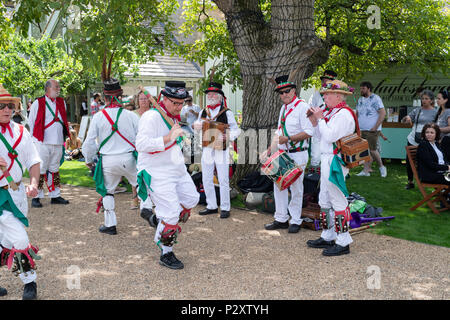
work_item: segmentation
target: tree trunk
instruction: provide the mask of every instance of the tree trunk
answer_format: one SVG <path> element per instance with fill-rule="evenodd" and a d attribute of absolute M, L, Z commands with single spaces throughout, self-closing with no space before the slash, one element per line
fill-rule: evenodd
<path fill-rule="evenodd" d="M 243 81 L 243 104 L 241 129 L 245 135 L 247 130 L 255 129 L 257 136 L 258 146 L 249 149 L 248 144 L 245 148 L 247 159 L 257 149 L 259 153 L 267 148 L 271 138 L 263 138 L 270 135 L 270 129 L 275 129 L 277 124 L 281 105 L 278 95 L 274 92 L 275 86 L 269 79 L 284 75 L 288 75 L 298 68 L 294 81 L 297 85 L 297 92 L 299 94 L 303 78 L 310 76 L 318 65 L 324 63 L 328 57 L 329 50 L 315 34 L 314 27 L 314 0 L 272 0 L 270 21 L 266 22 L 257 0 L 214 0 L 218 7 L 224 12 L 229 33 L 239 59 Z M 258 170 L 259 165 L 240 159 L 233 180 L 233 184 L 251 171 Z M 238 150 L 241 159 L 243 149 Z"/>

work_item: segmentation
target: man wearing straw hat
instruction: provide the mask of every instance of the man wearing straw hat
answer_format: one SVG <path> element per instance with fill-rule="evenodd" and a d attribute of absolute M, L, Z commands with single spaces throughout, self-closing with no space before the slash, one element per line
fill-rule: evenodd
<path fill-rule="evenodd" d="M 99 202 L 97 212 L 102 204 L 104 211 L 104 224 L 100 226 L 99 232 L 111 235 L 117 234 L 117 221 L 115 209 L 115 204 L 114 193 L 123 176 L 126 178 L 133 188 L 133 197 L 137 197 L 136 186 L 137 188 L 137 181 L 136 160 L 137 154 L 135 146 L 135 142 L 138 126 L 138 116 L 133 112 L 122 108 L 122 102 L 121 100 L 123 92 L 118 80 L 112 78 L 104 81 L 104 94 L 106 103 L 106 107 L 94 115 L 90 125 L 87 137 L 82 146 L 82 151 L 87 166 L 91 168 L 94 162 L 94 158 L 98 157 L 98 161 L 95 167 L 94 179 L 96 183 L 96 190 L 102 197 Z"/>
<path fill-rule="evenodd" d="M 32 207 L 42 207 L 40 199 L 44 197 L 43 185 L 45 180 L 51 200 L 51 204 L 68 204 L 70 201 L 63 199 L 60 195 L 60 179 L 59 168 L 63 161 L 65 139 L 70 136 L 70 132 L 66 112 L 66 105 L 64 99 L 59 97 L 60 91 L 60 85 L 56 80 L 50 79 L 45 84 L 45 95 L 35 100 L 30 109 L 29 120 L 30 132 L 42 161 L 40 169 L 40 176 L 38 188 L 38 194 L 32 201 Z"/>
<path fill-rule="evenodd" d="M 36 299 L 37 293 L 35 259 L 41 259 L 37 256 L 38 248 L 31 245 L 25 228 L 30 224 L 27 218 L 28 210 L 27 197 L 35 197 L 38 192 L 38 184 L 40 172 L 40 164 L 41 160 L 32 140 L 30 133 L 21 125 L 10 120 L 13 110 L 20 103 L 20 98 L 13 97 L 0 85 L 0 184 L 0 267 L 5 265 L 19 276 L 25 285 L 23 295 L 24 300 Z M 23 172 L 28 169 L 30 177 L 30 183 L 26 188 L 22 180 Z M 7 294 L 6 289 L 0 287 L 0 297 Z"/>
<path fill-rule="evenodd" d="M 339 139 L 354 133 L 356 126 L 356 115 L 346 104 L 345 97 L 352 94 L 353 90 L 345 82 L 334 80 L 326 83 L 322 90 L 325 103 L 329 110 L 324 112 L 321 108 L 313 107 L 309 109 L 309 118 L 315 129 L 315 134 L 320 139 L 321 161 L 321 174 L 319 199 L 321 224 L 323 230 L 320 239 L 306 241 L 307 245 L 314 248 L 324 248 L 323 255 L 328 256 L 336 256 L 350 253 L 349 245 L 353 242 L 348 230 L 351 217 L 347 199 L 348 193 L 345 183 L 345 178 L 349 170 L 345 167 L 336 144 Z"/>
<path fill-rule="evenodd" d="M 139 128 L 136 140 L 136 146 L 139 153 L 138 160 L 138 171 L 139 193 L 140 198 L 145 201 L 149 194 L 155 205 L 154 214 L 150 219 L 156 227 L 154 240 L 161 251 L 159 264 L 172 269 L 182 269 L 185 265 L 173 254 L 173 246 L 176 242 L 178 235 L 181 231 L 180 222 L 186 222 L 189 218 L 191 209 L 196 206 L 199 200 L 199 196 L 194 183 L 186 168 L 181 147 L 183 131 L 179 123 L 184 100 L 188 95 L 185 86 L 185 82 L 179 81 L 166 81 L 164 89 L 160 93 L 163 97 L 162 101 L 153 102 L 154 108 L 144 113 L 139 122 Z"/>
<path fill-rule="evenodd" d="M 296 85 L 287 74 L 275 79 L 277 85 L 275 91 L 278 93 L 283 104 L 280 110 L 280 114 L 278 122 L 278 130 L 270 148 L 271 154 L 277 150 L 285 150 L 292 159 L 304 170 L 308 161 L 308 140 L 313 134 L 313 128 L 306 116 L 308 105 L 304 100 L 298 98 L 295 91 Z M 281 191 L 274 182 L 275 213 L 273 222 L 265 225 L 265 230 L 288 229 L 288 233 L 295 233 L 299 232 L 302 221 L 301 217 L 303 198 L 303 185 L 304 171 L 290 187 L 291 195 L 291 199 L 289 202 L 287 189 Z M 267 154 L 262 155 L 263 159 Z M 291 218 L 289 222 L 289 214 Z"/>

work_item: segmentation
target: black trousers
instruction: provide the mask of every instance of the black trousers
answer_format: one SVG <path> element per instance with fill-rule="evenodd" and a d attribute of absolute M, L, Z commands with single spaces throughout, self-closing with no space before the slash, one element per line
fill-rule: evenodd
<path fill-rule="evenodd" d="M 408 181 L 413 181 L 413 172 L 411 168 L 409 160 L 408 155 L 406 155 L 406 168 L 408 179 Z M 407 141 L 407 146 L 411 146 L 413 145 L 408 142 Z"/>

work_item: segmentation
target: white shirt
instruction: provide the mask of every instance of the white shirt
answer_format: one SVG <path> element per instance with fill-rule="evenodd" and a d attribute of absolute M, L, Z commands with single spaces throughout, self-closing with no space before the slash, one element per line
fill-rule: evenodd
<path fill-rule="evenodd" d="M 335 108 L 331 111 L 330 115 L 332 115 L 331 119 L 327 122 L 323 119 L 319 120 L 318 124 L 316 128 L 315 134 L 317 134 L 320 140 L 320 146 L 321 154 L 333 154 L 333 144 L 343 137 L 347 136 L 355 132 L 355 122 L 351 112 L 345 109 Z"/>
<path fill-rule="evenodd" d="M 38 141 L 34 136 L 32 140 L 36 143 L 41 143 L 51 145 L 64 145 L 64 139 L 63 126 L 61 123 L 63 121 L 61 116 L 58 112 L 58 118 L 62 121 L 60 122 L 54 122 L 51 126 L 44 130 L 44 137 L 43 142 Z M 39 107 L 38 98 L 33 103 L 30 108 L 29 119 L 29 123 L 31 136 L 33 136 L 33 132 L 36 119 Z M 46 126 L 53 121 L 54 117 L 50 111 L 49 111 L 47 106 L 45 106 L 45 126 Z M 52 102 L 46 95 L 45 100 L 56 115 L 56 102 Z M 65 103 L 64 101 L 64 106 L 65 110 L 68 110 Z"/>
<path fill-rule="evenodd" d="M 102 112 L 99 112 L 94 115 L 90 124 L 87 136 L 82 146 L 82 152 L 85 159 L 86 163 L 92 163 L 97 154 L 100 144 L 112 133 L 112 128 L 110 123 Z M 128 110 L 123 109 L 118 122 L 118 131 L 129 141 L 134 145 L 135 145 L 138 128 L 139 119 L 136 114 Z M 101 149 L 100 152 L 103 155 L 115 155 L 122 154 L 134 151 L 134 148 L 127 142 L 116 132 L 111 137 Z M 113 121 L 116 122 L 117 113 L 120 108 L 106 108 L 105 110 Z"/>
<path fill-rule="evenodd" d="M 17 160 L 19 160 L 23 167 L 24 172 L 27 168 L 29 171 L 31 167 L 37 163 L 41 163 L 42 162 L 30 134 L 26 128 L 24 128 L 22 138 L 19 144 L 16 149 L 18 156 L 9 172 L 14 181 L 17 182 L 21 181 L 23 174 Z M 4 136 L 12 148 L 19 137 L 20 133 L 19 125 L 11 121 L 10 124 L 13 133 L 13 137 L 12 139 L 7 129 Z M 6 147 L 2 141 L 0 141 L 0 156 L 8 163 L 7 167 L 8 169 L 12 161 L 8 155 L 8 151 Z M 2 178 L 0 181 L 0 186 L 4 186 L 8 184 L 6 178 Z M 4 173 L 0 171 L 0 177 Z"/>
<path fill-rule="evenodd" d="M 190 124 L 188 125 L 192 125 L 195 121 L 197 118 L 198 117 L 189 111 L 192 110 L 197 113 L 199 113 L 201 112 L 201 108 L 197 105 L 191 105 L 193 106 L 185 105 L 182 109 L 180 114 L 181 118 L 186 118 L 186 122 Z"/>
<path fill-rule="evenodd" d="M 309 135 L 312 136 L 314 132 L 312 125 L 306 115 L 309 105 L 305 102 L 297 97 L 291 102 L 287 105 L 283 105 L 280 110 L 277 129 L 277 135 L 282 136 L 284 132 L 282 128 L 280 128 L 281 124 L 281 118 L 284 112 L 286 119 L 285 126 L 286 124 L 286 130 L 289 136 L 292 136 L 302 132 L 304 132 Z M 295 144 L 295 147 L 292 147 L 288 141 L 289 150 L 294 149 L 299 147 L 301 143 L 301 140 Z M 308 148 L 308 141 L 306 138 L 303 142 L 302 148 Z M 279 144 L 278 147 L 279 149 L 286 150 L 286 144 Z M 292 108 L 292 110 L 289 114 L 289 112 Z"/>
<path fill-rule="evenodd" d="M 186 168 L 184 162 L 184 157 L 181 148 L 176 144 L 166 151 L 165 148 L 171 146 L 175 140 L 171 140 L 165 146 L 164 141 L 164 136 L 168 134 L 170 130 L 163 120 L 159 112 L 154 109 L 150 109 L 142 115 L 139 121 L 139 127 L 136 139 L 136 148 L 138 152 L 138 158 L 137 167 L 138 171 L 145 170 L 152 176 L 183 176 L 186 172 Z M 158 152 L 152 154 L 149 152 Z"/>
<path fill-rule="evenodd" d="M 229 130 L 229 137 L 230 141 L 233 141 L 237 139 L 241 132 L 240 128 L 239 128 L 235 119 L 232 111 L 228 109 L 226 112 L 227 120 L 229 127 L 228 132 Z M 214 109 L 209 109 L 209 110 L 211 117 L 210 119 L 214 119 L 214 117 L 216 117 L 219 112 L 221 108 L 219 107 L 218 107 Z M 201 116 L 203 111 L 201 111 L 198 117 L 198 121 L 203 122 L 203 120 L 201 120 Z M 209 119 L 208 115 L 207 118 Z"/>
<path fill-rule="evenodd" d="M 436 154 L 438 158 L 438 164 L 443 165 L 445 165 L 444 156 L 443 158 L 443 153 L 439 150 L 435 144 L 430 142 L 431 145 L 436 153 Z"/>
<path fill-rule="evenodd" d="M 356 108 L 358 112 L 358 118 L 360 130 L 371 130 L 375 125 L 378 120 L 379 116 L 379 110 L 384 108 L 381 98 L 377 95 L 372 93 L 368 98 L 361 96 L 358 100 Z M 382 126 L 381 123 L 376 130 L 381 131 Z"/>

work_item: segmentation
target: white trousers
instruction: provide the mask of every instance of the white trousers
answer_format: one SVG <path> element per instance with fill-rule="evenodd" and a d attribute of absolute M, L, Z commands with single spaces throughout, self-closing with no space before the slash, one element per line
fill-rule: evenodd
<path fill-rule="evenodd" d="M 320 143 L 320 139 L 314 136 L 313 135 L 310 141 L 311 145 L 311 158 L 310 165 L 313 167 L 318 167 L 320 164 L 321 160 Z"/>
<path fill-rule="evenodd" d="M 112 155 L 103 155 L 102 159 L 104 183 L 107 193 L 112 195 L 107 195 L 103 198 L 104 216 L 104 226 L 109 227 L 116 226 L 117 222 L 115 210 L 115 202 L 113 194 L 114 194 L 116 188 L 124 176 L 133 187 L 137 187 L 137 180 L 136 161 L 132 153 L 124 153 L 126 154 Z"/>
<path fill-rule="evenodd" d="M 208 209 L 217 209 L 218 207 L 213 179 L 214 175 L 214 168 L 216 168 L 220 190 L 220 206 L 221 210 L 229 211 L 231 206 L 230 201 L 229 174 L 229 167 L 230 159 L 229 150 L 217 150 L 204 146 L 201 159 L 202 171 L 202 181 L 205 192 L 206 200 Z"/>
<path fill-rule="evenodd" d="M 51 172 L 47 175 L 48 185 L 52 185 L 52 177 L 51 173 L 54 173 L 59 172 L 60 165 L 60 161 L 62 157 L 63 153 L 63 145 L 52 145 L 40 143 L 34 143 L 40 156 L 42 161 L 40 165 L 40 174 L 42 175 L 47 174 L 47 171 Z M 55 198 L 60 196 L 60 188 L 55 186 L 55 190 L 49 192 L 49 198 Z M 39 189 L 37 198 L 44 198 L 44 189 Z"/>
<path fill-rule="evenodd" d="M 323 154 L 321 157 L 321 176 L 320 183 L 319 204 L 321 208 L 331 209 L 330 212 L 330 217 L 333 224 L 332 228 L 323 230 L 321 236 L 324 240 L 329 241 L 335 240 L 337 245 L 346 246 L 354 242 L 348 232 L 337 234 L 334 227 L 334 223 L 335 211 L 344 211 L 348 206 L 348 202 L 346 197 L 336 185 L 329 181 L 330 168 L 333 158 L 333 154 Z M 348 169 L 342 166 L 344 177 L 348 174 Z"/>
<path fill-rule="evenodd" d="M 29 239 L 23 223 L 13 215 L 11 211 L 4 210 L 2 215 L 0 217 L 0 242 L 3 247 L 9 249 L 16 248 L 14 249 L 23 250 L 27 248 L 29 244 Z M 14 191 L 11 189 L 8 190 L 15 204 L 25 217 L 27 217 L 28 209 L 28 203 L 24 184 L 22 182 L 18 190 Z M 24 284 L 31 282 L 36 280 L 36 272 L 33 270 L 19 275 Z"/>
<path fill-rule="evenodd" d="M 301 225 L 302 221 L 301 217 L 303 200 L 303 195 L 304 185 L 303 187 L 304 172 L 303 171 L 301 175 L 289 188 L 291 192 L 291 200 L 288 202 L 288 189 L 281 191 L 274 182 L 274 189 L 275 211 L 274 218 L 276 221 L 284 223 L 289 220 L 288 209 L 291 216 L 290 224 L 294 224 Z M 308 159 L 308 151 L 301 151 L 303 152 L 291 153 L 288 154 L 294 161 L 297 165 L 301 165 L 302 170 L 304 171 L 307 163 Z"/>

